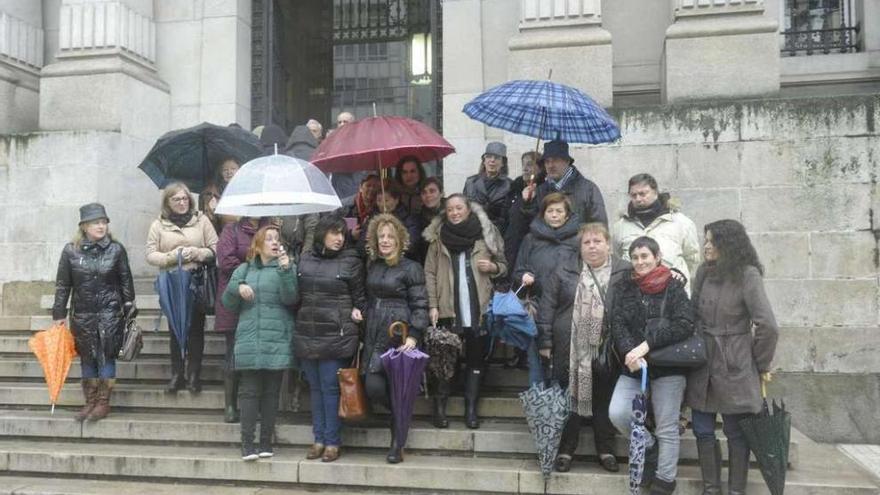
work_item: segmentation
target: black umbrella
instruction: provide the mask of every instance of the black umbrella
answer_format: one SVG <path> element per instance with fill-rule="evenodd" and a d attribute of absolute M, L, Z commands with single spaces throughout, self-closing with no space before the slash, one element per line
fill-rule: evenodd
<path fill-rule="evenodd" d="M 762 380 L 762 388 L 763 404 L 761 412 L 739 422 L 747 440 L 750 449 L 754 454 L 767 487 L 772 495 L 782 495 L 784 491 L 786 472 L 788 464 L 791 424 L 791 415 L 786 409 L 783 401 L 778 406 L 774 399 L 772 406 L 772 413 L 766 398 L 766 383 Z"/>
<path fill-rule="evenodd" d="M 160 189 L 172 182 L 179 181 L 185 183 L 193 192 L 198 193 L 210 183 L 215 174 L 215 168 L 222 160 L 233 158 L 240 164 L 262 155 L 260 140 L 253 134 L 241 128 L 221 126 L 207 123 L 203 123 L 193 127 L 171 131 L 161 136 L 139 166 Z"/>

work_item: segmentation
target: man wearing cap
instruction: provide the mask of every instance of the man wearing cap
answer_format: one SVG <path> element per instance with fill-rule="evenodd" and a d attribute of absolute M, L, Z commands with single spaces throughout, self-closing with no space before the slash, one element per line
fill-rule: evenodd
<path fill-rule="evenodd" d="M 486 147 L 485 151 L 481 158 L 481 163 L 479 173 L 468 178 L 463 189 L 463 193 L 469 200 L 479 203 L 484 209 L 492 222 L 503 235 L 507 227 L 509 209 L 510 205 L 509 197 L 513 181 L 507 177 L 507 159 L 506 146 L 499 142 L 490 142 Z"/>

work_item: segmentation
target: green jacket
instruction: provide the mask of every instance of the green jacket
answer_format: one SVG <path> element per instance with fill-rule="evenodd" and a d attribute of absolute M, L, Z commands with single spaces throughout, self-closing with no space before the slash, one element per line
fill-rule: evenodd
<path fill-rule="evenodd" d="M 258 370 L 262 369 L 275 370 L 290 368 L 292 364 L 292 337 L 294 329 L 294 317 L 290 307 L 295 300 L 297 288 L 296 267 L 292 265 L 286 270 L 281 270 L 276 259 L 264 266 L 258 257 L 254 261 L 241 264 L 234 272 L 222 297 L 223 306 L 240 315 L 235 337 L 234 358 L 234 369 L 239 370 Z M 243 283 L 249 285 L 255 293 L 255 299 L 250 302 L 244 301 L 239 294 L 239 285 Z"/>

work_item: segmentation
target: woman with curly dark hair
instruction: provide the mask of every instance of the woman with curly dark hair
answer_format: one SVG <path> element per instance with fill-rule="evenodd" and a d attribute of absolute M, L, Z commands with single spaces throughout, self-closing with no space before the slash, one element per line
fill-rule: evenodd
<path fill-rule="evenodd" d="M 704 336 L 709 364 L 690 373 L 687 379 L 686 404 L 692 408 L 693 431 L 696 437 L 705 495 L 721 494 L 721 459 L 720 444 L 715 436 L 715 422 L 717 414 L 721 414 L 724 432 L 727 438 L 729 463 L 728 482 L 730 495 L 745 494 L 749 464 L 749 449 L 738 422 L 761 410 L 760 380 L 768 377 L 778 338 L 778 327 L 763 285 L 763 268 L 743 226 L 735 220 L 721 220 L 705 225 L 704 262 L 697 270 L 693 287 L 693 295 L 697 316 L 697 330 Z"/>

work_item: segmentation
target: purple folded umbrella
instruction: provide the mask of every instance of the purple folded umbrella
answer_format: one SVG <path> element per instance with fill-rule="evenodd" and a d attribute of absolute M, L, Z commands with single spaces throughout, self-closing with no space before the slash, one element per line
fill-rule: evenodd
<path fill-rule="evenodd" d="M 416 398 L 419 392 L 422 376 L 427 366 L 430 356 L 417 349 L 406 351 L 399 351 L 395 349 L 390 349 L 380 356 L 381 361 L 390 382 L 391 404 L 394 421 L 395 436 L 399 446 L 403 447 L 406 443 L 408 432 Z"/>

